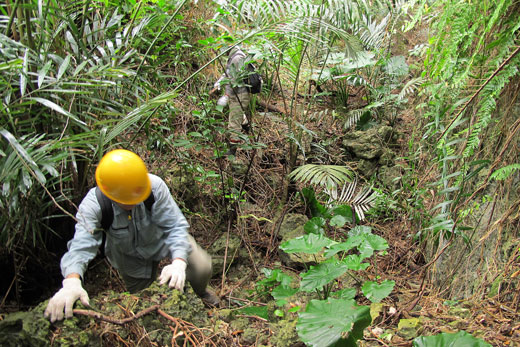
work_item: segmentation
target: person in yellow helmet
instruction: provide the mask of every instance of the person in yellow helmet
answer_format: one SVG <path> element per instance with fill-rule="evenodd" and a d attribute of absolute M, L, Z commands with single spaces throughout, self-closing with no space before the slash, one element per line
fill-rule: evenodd
<path fill-rule="evenodd" d="M 169 287 L 182 291 L 186 280 L 190 283 L 196 294 L 201 297 L 206 304 L 217 305 L 220 299 L 207 286 L 212 273 L 211 257 L 203 250 L 187 232 L 189 225 L 170 193 L 164 181 L 156 175 L 150 174 L 141 158 L 133 152 L 121 149 L 107 152 L 98 164 L 95 175 L 97 187 L 109 200 L 113 214 L 111 223 L 106 232 L 105 254 L 110 263 L 118 270 L 129 292 L 136 292 L 147 287 L 157 279 L 159 261 L 170 256 L 173 262 L 162 269 L 159 279 L 161 285 L 168 283 Z M 68 243 L 68 250 L 61 259 L 61 270 L 64 278 L 62 287 L 50 300 L 44 314 L 53 322 L 60 319 L 72 317 L 73 304 L 79 299 L 85 306 L 89 304 L 88 293 L 83 289 L 81 280 L 88 264 L 96 255 L 102 243 L 104 232 L 101 228 L 102 216 L 102 208 L 95 188 L 91 188 L 80 204 L 76 216 L 75 236 Z M 152 195 L 153 200 L 149 209 L 145 204 Z"/>

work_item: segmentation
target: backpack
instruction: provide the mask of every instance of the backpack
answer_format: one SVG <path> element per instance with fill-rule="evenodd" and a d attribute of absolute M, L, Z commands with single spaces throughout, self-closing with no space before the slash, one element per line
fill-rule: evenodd
<path fill-rule="evenodd" d="M 248 76 L 244 79 L 244 83 L 250 86 L 249 88 L 248 86 L 250 94 L 257 94 L 261 92 L 262 83 L 262 79 L 260 75 L 257 73 L 253 64 L 249 63 L 247 66 Z"/>
<path fill-rule="evenodd" d="M 96 197 L 99 204 L 101 208 L 102 216 L 101 222 L 101 226 L 103 230 L 103 237 L 101 247 L 101 253 L 104 257 L 104 251 L 106 240 L 106 234 L 112 224 L 114 216 L 112 206 L 112 202 L 107 196 L 103 194 L 99 187 L 96 187 Z M 146 209 L 151 212 L 151 208 L 155 201 L 155 198 L 152 191 L 149 196 L 144 202 Z"/>

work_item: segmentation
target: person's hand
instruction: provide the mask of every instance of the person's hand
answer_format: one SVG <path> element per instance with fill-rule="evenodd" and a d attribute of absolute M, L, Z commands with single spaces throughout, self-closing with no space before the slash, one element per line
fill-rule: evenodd
<path fill-rule="evenodd" d="M 220 87 L 215 87 L 211 89 L 208 94 L 209 94 L 210 98 L 211 97 L 215 96 L 219 91 L 220 93 Z"/>
<path fill-rule="evenodd" d="M 220 97 L 217 102 L 217 105 L 224 107 L 228 104 L 229 100 L 229 99 L 228 95 L 224 95 Z"/>
<path fill-rule="evenodd" d="M 64 316 L 64 309 L 65 311 L 65 318 L 71 318 L 73 315 L 73 304 L 79 299 L 84 306 L 89 306 L 89 298 L 87 292 L 83 289 L 80 278 L 67 278 L 63 280 L 63 286 L 50 300 L 44 313 L 44 317 L 50 317 L 51 322 L 58 320 L 62 320 Z"/>
<path fill-rule="evenodd" d="M 187 263 L 182 259 L 177 258 L 171 264 L 164 267 L 159 278 L 160 285 L 162 285 L 169 281 L 169 287 L 178 289 L 179 291 L 183 292 L 186 276 L 186 271 Z"/>

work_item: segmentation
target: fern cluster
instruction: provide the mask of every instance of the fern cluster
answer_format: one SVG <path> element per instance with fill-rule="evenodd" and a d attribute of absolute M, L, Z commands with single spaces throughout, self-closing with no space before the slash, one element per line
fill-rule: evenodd
<path fill-rule="evenodd" d="M 483 137 L 490 133 L 491 127 L 502 119 L 497 107 L 502 93 L 519 74 L 520 55 L 515 44 L 520 23 L 517 18 L 518 4 L 511 0 L 464 2 L 453 0 L 437 1 L 431 13 L 435 19 L 432 29 L 433 35 L 430 39 L 430 45 L 425 58 L 425 70 L 423 77 L 430 80 L 424 92 L 429 101 L 424 105 L 425 115 L 428 122 L 423 137 L 436 148 L 440 177 L 434 184 L 443 200 L 437 207 L 436 215 L 430 229 L 445 232 L 460 232 L 457 211 L 462 208 L 463 197 L 471 195 L 479 177 L 477 173 L 495 159 L 482 150 Z M 502 177 L 502 173 L 496 173 L 497 178 Z M 515 168 L 511 166 L 509 172 Z"/>

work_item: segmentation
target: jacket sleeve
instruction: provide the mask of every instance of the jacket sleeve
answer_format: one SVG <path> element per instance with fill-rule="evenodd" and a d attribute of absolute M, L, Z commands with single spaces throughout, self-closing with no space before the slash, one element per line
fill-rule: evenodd
<path fill-rule="evenodd" d="M 82 278 L 89 262 L 95 257 L 102 242 L 102 231 L 96 229 L 101 229 L 101 208 L 95 195 L 95 187 L 89 191 L 80 204 L 76 216 L 75 233 L 73 239 L 68 242 L 68 250 L 63 256 L 61 260 L 61 269 L 63 277 L 65 277 L 72 273 L 78 273 Z"/>
<path fill-rule="evenodd" d="M 151 186 L 155 185 L 154 194 L 155 201 L 152 212 L 153 220 L 156 226 L 162 230 L 166 235 L 165 242 L 170 252 L 172 259 L 179 258 L 186 260 L 191 250 L 187 235 L 188 233 L 189 224 L 173 198 L 165 182 L 160 178 L 154 175 L 150 175 L 153 181 L 157 182 Z"/>

